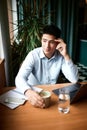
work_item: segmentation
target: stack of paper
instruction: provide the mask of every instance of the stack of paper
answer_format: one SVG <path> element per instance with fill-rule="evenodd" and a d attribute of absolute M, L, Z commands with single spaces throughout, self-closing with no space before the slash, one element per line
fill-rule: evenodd
<path fill-rule="evenodd" d="M 15 89 L 11 90 L 1 95 L 0 96 L 0 103 L 1 103 L 12 109 L 13 109 L 19 106 L 20 105 L 24 104 L 27 99 L 26 96 L 21 93 L 20 92 L 18 89 Z"/>

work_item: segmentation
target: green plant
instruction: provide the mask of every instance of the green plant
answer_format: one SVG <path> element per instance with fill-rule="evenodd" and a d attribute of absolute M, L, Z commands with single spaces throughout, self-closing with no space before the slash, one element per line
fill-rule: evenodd
<path fill-rule="evenodd" d="M 41 46 L 40 40 L 42 31 L 42 29 L 48 22 L 49 17 L 50 13 L 49 15 L 45 14 L 44 16 L 44 12 L 46 8 L 45 2 L 47 1 L 44 0 L 40 1 L 40 3 L 38 7 L 36 1 L 37 0 L 33 0 L 35 1 L 32 1 L 33 7 L 32 9 L 31 6 L 27 4 L 21 3 L 20 4 L 20 5 L 22 12 L 19 11 L 18 14 L 20 15 L 21 19 L 18 19 L 17 29 L 18 31 L 16 35 L 12 40 L 13 41 L 11 45 L 12 53 L 12 62 L 14 78 L 17 73 L 20 65 L 23 61 L 26 56 L 29 52 L 29 51 L 33 50 L 33 49 L 38 47 Z"/>

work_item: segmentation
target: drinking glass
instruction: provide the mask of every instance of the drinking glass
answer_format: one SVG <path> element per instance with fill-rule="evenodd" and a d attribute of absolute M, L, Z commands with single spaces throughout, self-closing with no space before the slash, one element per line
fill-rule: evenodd
<path fill-rule="evenodd" d="M 70 110 L 70 98 L 69 91 L 64 90 L 60 89 L 59 91 L 58 102 L 58 111 L 62 113 L 66 113 L 65 114 L 69 112 Z"/>

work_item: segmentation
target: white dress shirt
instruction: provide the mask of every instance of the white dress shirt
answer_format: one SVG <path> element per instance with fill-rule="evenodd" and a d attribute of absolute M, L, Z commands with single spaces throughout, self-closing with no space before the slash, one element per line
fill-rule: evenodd
<path fill-rule="evenodd" d="M 65 76 L 70 82 L 77 82 L 78 80 L 78 70 L 76 65 L 74 64 L 73 64 L 72 60 L 67 61 L 67 60 L 64 59 L 62 55 L 58 52 L 58 51 L 57 49 L 53 57 L 49 59 L 45 56 L 43 52 L 42 47 L 40 47 L 35 49 L 30 52 L 29 53 L 26 57 L 22 64 L 22 65 L 15 79 L 15 81 L 16 87 L 20 88 L 23 93 L 28 89 L 36 85 L 43 84 L 55 84 L 57 82 L 60 71 L 60 69 Z M 32 75 L 34 75 L 30 77 L 32 78 L 29 78 L 31 74 Z"/>

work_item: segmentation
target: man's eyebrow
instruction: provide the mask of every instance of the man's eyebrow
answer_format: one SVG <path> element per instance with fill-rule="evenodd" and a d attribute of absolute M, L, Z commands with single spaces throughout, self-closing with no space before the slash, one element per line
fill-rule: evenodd
<path fill-rule="evenodd" d="M 46 38 L 42 38 L 44 40 L 48 40 Z"/>
<path fill-rule="evenodd" d="M 53 40 L 48 40 L 51 42 L 56 42 Z"/>
<path fill-rule="evenodd" d="M 46 40 L 50 42 L 56 42 L 53 40 L 49 40 L 45 38 L 41 38 L 44 40 Z"/>

